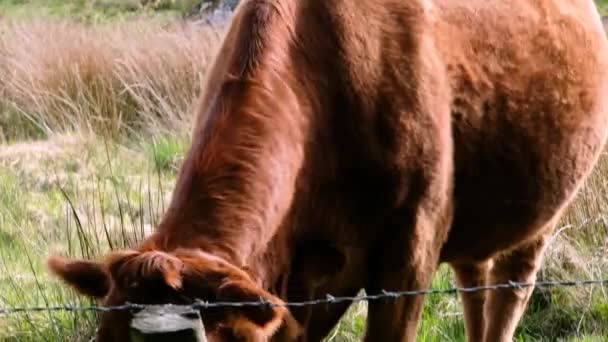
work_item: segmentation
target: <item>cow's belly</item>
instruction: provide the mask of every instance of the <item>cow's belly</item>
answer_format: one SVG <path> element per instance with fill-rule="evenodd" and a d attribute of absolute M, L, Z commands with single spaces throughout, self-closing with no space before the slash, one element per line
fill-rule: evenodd
<path fill-rule="evenodd" d="M 456 31 L 462 26 L 463 47 L 442 50 L 452 89 L 451 112 L 454 161 L 454 221 L 442 254 L 443 260 L 468 259 L 483 259 L 515 246 L 539 232 L 567 205 L 592 168 L 604 143 L 608 124 L 608 101 L 604 95 L 608 82 L 606 58 L 608 51 L 604 34 L 600 30 L 599 21 L 587 22 L 552 12 L 544 15 L 560 21 L 563 25 L 550 25 L 529 15 L 516 25 L 505 19 L 494 27 L 483 27 L 491 37 L 476 36 L 464 26 L 448 25 Z M 521 34 L 511 35 L 505 33 L 516 26 Z"/>
<path fill-rule="evenodd" d="M 548 227 L 573 198 L 592 168 L 603 145 L 607 124 L 607 115 L 602 113 L 590 113 L 578 117 L 577 125 L 566 125 L 566 119 L 571 113 L 560 113 L 556 108 L 551 123 L 544 117 L 539 116 L 537 120 L 529 116 L 523 121 L 510 120 L 517 115 L 504 115 L 500 118 L 495 114 L 495 120 L 489 120 L 490 126 L 481 125 L 479 130 L 454 126 L 455 159 L 454 190 L 454 216 L 448 239 L 442 251 L 442 261 L 473 260 L 482 260 L 514 247 Z"/>

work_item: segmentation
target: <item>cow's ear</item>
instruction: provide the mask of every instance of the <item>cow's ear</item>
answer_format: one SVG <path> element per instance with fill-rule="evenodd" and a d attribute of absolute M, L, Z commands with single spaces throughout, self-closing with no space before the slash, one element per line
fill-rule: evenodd
<path fill-rule="evenodd" d="M 259 302 L 261 305 L 249 305 L 231 308 L 226 322 L 224 322 L 224 326 L 229 329 L 238 337 L 247 340 L 267 340 L 285 323 L 287 329 L 291 330 L 291 334 L 297 334 L 297 327 L 293 323 L 294 321 L 282 301 L 269 293 L 258 287 L 252 282 L 248 280 L 234 280 L 226 279 L 218 289 L 217 298 L 218 302 L 243 302 L 252 303 Z M 262 305 L 271 303 L 275 305 Z"/>
<path fill-rule="evenodd" d="M 59 277 L 67 284 L 72 287 L 78 292 L 84 295 L 95 298 L 103 298 L 108 293 L 110 285 L 109 275 L 105 270 L 102 263 L 96 261 L 73 259 L 56 256 L 48 257 L 47 265 L 51 272 Z"/>

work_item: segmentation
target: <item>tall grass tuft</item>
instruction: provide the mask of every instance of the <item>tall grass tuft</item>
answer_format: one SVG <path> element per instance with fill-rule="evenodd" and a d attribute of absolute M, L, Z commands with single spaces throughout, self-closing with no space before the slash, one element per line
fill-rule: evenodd
<path fill-rule="evenodd" d="M 149 20 L 137 20 L 119 23 L 90 25 L 71 21 L 47 19 L 0 23 L 0 138 L 4 141 L 30 137 L 45 137 L 52 134 L 72 131 L 116 134 L 133 132 L 158 134 L 172 131 L 182 131 L 191 118 L 192 107 L 196 102 L 202 79 L 222 33 L 210 27 L 178 21 L 162 25 Z"/>

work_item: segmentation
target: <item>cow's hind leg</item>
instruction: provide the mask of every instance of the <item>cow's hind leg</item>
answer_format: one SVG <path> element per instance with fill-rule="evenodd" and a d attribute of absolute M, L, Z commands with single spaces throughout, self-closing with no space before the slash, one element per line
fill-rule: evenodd
<path fill-rule="evenodd" d="M 487 299 L 484 307 L 485 317 L 485 336 L 483 342 L 511 342 L 517 325 L 523 314 L 533 291 L 533 287 L 520 287 L 522 288 L 490 290 L 487 294 Z M 548 235 L 544 235 L 522 245 L 507 254 L 496 257 L 494 264 L 490 272 L 489 284 L 503 284 L 511 281 L 516 282 L 531 283 L 535 282 L 537 273 L 540 268 L 545 248 L 547 244 Z"/>
<path fill-rule="evenodd" d="M 473 292 L 464 292 L 460 293 L 461 298 L 463 303 L 464 311 L 465 328 L 468 342 L 477 342 L 482 341 L 485 323 L 483 310 L 487 295 L 486 291 L 477 291 Z M 489 273 L 489 261 L 474 263 L 453 263 L 451 266 L 455 273 L 457 283 L 459 287 L 468 288 L 486 285 Z"/>

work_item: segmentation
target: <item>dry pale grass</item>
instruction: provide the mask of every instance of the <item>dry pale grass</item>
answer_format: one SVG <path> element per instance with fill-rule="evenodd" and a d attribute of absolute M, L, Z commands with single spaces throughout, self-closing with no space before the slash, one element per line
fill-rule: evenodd
<path fill-rule="evenodd" d="M 183 124 L 189 122 L 206 68 L 214 53 L 222 33 L 210 27 L 183 22 L 177 22 L 161 25 L 157 22 L 141 20 L 93 26 L 82 23 L 44 19 L 12 22 L 0 22 L 0 139 L 6 140 L 67 131 L 109 132 L 113 133 L 125 131 L 155 133 L 159 130 L 183 130 Z"/>

